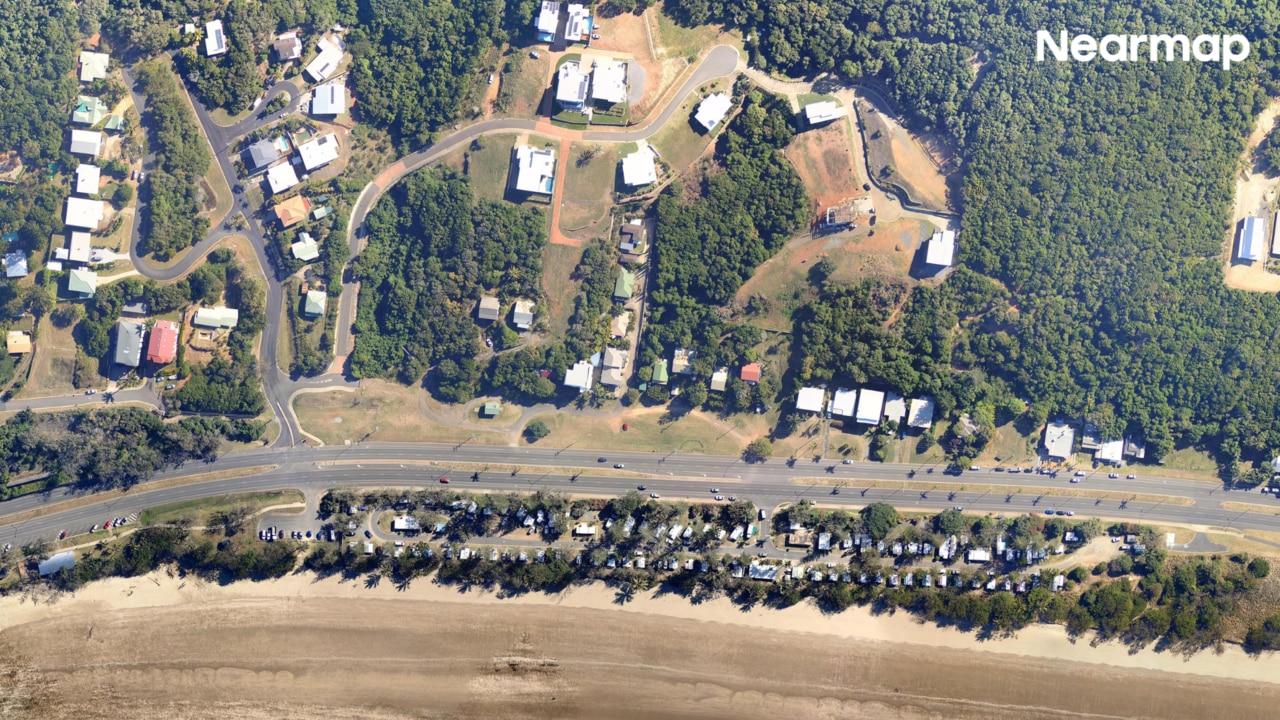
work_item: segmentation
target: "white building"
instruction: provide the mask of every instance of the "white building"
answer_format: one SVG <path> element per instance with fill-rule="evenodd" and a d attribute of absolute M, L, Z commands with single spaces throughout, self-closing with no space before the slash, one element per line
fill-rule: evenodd
<path fill-rule="evenodd" d="M 329 78 L 341 63 L 343 56 L 343 49 L 335 40 L 328 37 L 322 37 L 317 43 L 318 55 L 306 67 L 305 72 L 316 82 L 321 82 Z"/>
<path fill-rule="evenodd" d="M 268 169 L 266 176 L 270 188 L 273 195 L 281 193 L 299 184 L 299 180 L 293 166 L 289 163 L 282 163 Z"/>
<path fill-rule="evenodd" d="M 96 229 L 103 219 L 105 211 L 103 202 L 99 200 L 91 200 L 74 197 L 68 197 L 67 202 L 64 224 L 71 227 L 83 228 L 91 230 Z"/>
<path fill-rule="evenodd" d="M 1047 456 L 1053 458 L 1064 460 L 1068 459 L 1073 453 L 1075 434 L 1074 429 L 1062 422 L 1055 422 L 1046 426 L 1044 441 Z"/>
<path fill-rule="evenodd" d="M 955 246 L 955 233 L 951 230 L 935 231 L 927 245 L 926 256 L 927 265 L 942 267 L 950 267 L 953 261 Z"/>
<path fill-rule="evenodd" d="M 110 58 L 108 54 L 88 51 L 81 51 L 79 56 L 80 64 L 80 81 L 86 83 L 105 78 L 108 71 Z"/>
<path fill-rule="evenodd" d="M 835 391 L 831 405 L 831 411 L 834 416 L 850 417 L 854 416 L 857 397 L 857 389 L 852 390 L 840 388 Z"/>
<path fill-rule="evenodd" d="M 1104 440 L 1094 456 L 1096 461 L 1114 464 L 1120 464 L 1123 458 L 1124 442 L 1122 439 L 1111 439 L 1109 440 Z"/>
<path fill-rule="evenodd" d="M 90 233 L 81 231 L 73 231 L 70 233 L 68 250 L 66 259 L 73 262 L 86 263 L 90 261 L 91 253 L 91 249 L 90 245 L 91 239 Z"/>
<path fill-rule="evenodd" d="M 907 415 L 907 405 L 905 400 L 898 394 L 891 392 L 888 393 L 884 407 L 884 417 L 886 421 L 893 421 L 901 425 L 905 416 Z"/>
<path fill-rule="evenodd" d="M 522 192 L 549 194 L 553 193 L 555 166 L 555 151 L 547 147 L 541 149 L 526 145 L 520 145 L 515 148 L 517 168 L 516 189 Z"/>
<path fill-rule="evenodd" d="M 657 178 L 655 157 L 651 148 L 643 142 L 639 150 L 623 158 L 622 163 L 623 180 L 626 185 L 636 187 L 652 184 L 656 182 Z"/>
<path fill-rule="evenodd" d="M 71 134 L 70 153 L 97 157 L 101 152 L 103 144 L 103 137 L 102 133 L 95 131 L 72 129 Z"/>
<path fill-rule="evenodd" d="M 823 404 L 825 393 L 824 389 L 819 387 L 805 387 L 800 389 L 797 399 L 796 404 L 797 409 L 801 411 L 819 413 L 823 412 Z"/>
<path fill-rule="evenodd" d="M 1274 255 L 1280 255 L 1280 211 L 1277 211 L 1274 219 L 1272 247 L 1271 254 Z"/>
<path fill-rule="evenodd" d="M 723 392 L 727 388 L 728 374 L 727 368 L 718 368 L 713 374 L 710 381 L 710 388 L 712 391 Z"/>
<path fill-rule="evenodd" d="M 566 23 L 565 42 L 585 42 L 589 40 L 592 28 L 592 21 L 589 8 L 581 4 L 569 4 L 567 8 L 568 18 Z"/>
<path fill-rule="evenodd" d="M 311 109 L 312 115 L 325 116 L 339 115 L 347 111 L 347 98 L 344 84 L 340 82 L 332 82 L 316 87 L 313 91 Z"/>
<path fill-rule="evenodd" d="M 222 21 L 220 20 L 214 20 L 206 24 L 205 48 L 207 56 L 211 57 L 223 54 L 227 52 L 228 48 Z"/>
<path fill-rule="evenodd" d="M 79 164 L 76 170 L 76 174 L 75 189 L 76 193 L 86 195 L 97 195 L 100 190 L 100 170 L 97 166 L 86 164 Z"/>
<path fill-rule="evenodd" d="M 933 398 L 928 397 L 911 400 L 908 415 L 908 425 L 913 428 L 926 429 L 930 428 L 933 420 L 935 405 Z"/>
<path fill-rule="evenodd" d="M 556 2 L 545 0 L 541 4 L 541 8 L 536 20 L 536 25 L 539 41 L 546 42 L 554 42 L 558 27 L 561 2 Z"/>
<path fill-rule="evenodd" d="M 627 101 L 628 67 L 626 63 L 612 58 L 600 58 L 595 61 L 592 79 L 591 94 L 592 101 L 610 104 L 622 103 Z"/>
<path fill-rule="evenodd" d="M 859 423 L 870 425 L 878 425 L 881 419 L 885 395 L 884 391 L 872 390 L 864 388 L 860 393 L 855 420 Z"/>
<path fill-rule="evenodd" d="M 298 240 L 291 244 L 290 249 L 293 256 L 297 259 L 303 261 L 311 261 L 317 259 L 319 255 L 318 242 L 308 233 L 304 231 L 298 234 Z"/>
<path fill-rule="evenodd" d="M 564 383 L 565 387 L 572 387 L 576 388 L 581 392 L 585 392 L 591 389 L 594 367 L 589 361 L 584 360 L 578 362 L 566 372 Z"/>
<path fill-rule="evenodd" d="M 1264 245 L 1265 225 L 1265 219 L 1256 217 L 1247 217 L 1241 222 L 1237 255 L 1240 260 L 1253 261 L 1261 259 Z"/>
<path fill-rule="evenodd" d="M 806 119 L 809 125 L 813 126 L 825 123 L 846 116 L 846 109 L 838 104 L 834 101 L 824 101 L 807 105 L 804 109 Z"/>
<path fill-rule="evenodd" d="M 725 93 L 716 93 L 705 98 L 698 106 L 695 113 L 695 120 L 709 132 L 724 119 L 732 105 L 732 99 Z"/>
<path fill-rule="evenodd" d="M 588 93 L 590 81 L 590 76 L 583 72 L 579 62 L 570 60 L 563 63 L 560 67 L 557 74 L 556 100 L 562 107 L 572 110 L 579 110 L 584 107 Z"/>
<path fill-rule="evenodd" d="M 523 330 L 528 330 L 532 324 L 534 319 L 534 310 L 535 306 L 532 301 L 524 300 L 516 300 L 514 304 L 513 313 L 513 321 L 517 328 Z"/>
<path fill-rule="evenodd" d="M 336 135 L 331 133 L 297 146 L 297 148 L 305 170 L 309 172 L 321 167 L 339 158 L 339 145 Z"/>

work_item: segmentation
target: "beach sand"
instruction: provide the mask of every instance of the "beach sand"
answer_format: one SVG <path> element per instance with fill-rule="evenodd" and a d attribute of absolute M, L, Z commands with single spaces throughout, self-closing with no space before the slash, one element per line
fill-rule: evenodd
<path fill-rule="evenodd" d="M 277 581 L 219 586 L 157 573 L 147 577 L 101 581 L 52 603 L 0 598 L 0 717 L 28 718 L 288 718 L 665 718 L 926 718 L 1132 717 L 1197 718 L 1253 713 L 1268 716 L 1280 700 L 1280 657 L 1251 658 L 1235 648 L 1188 658 L 1069 640 L 1060 628 L 1039 626 L 1023 630 L 1013 639 L 981 641 L 975 635 L 919 623 L 905 614 L 878 617 L 861 608 L 830 617 L 811 607 L 743 611 L 724 600 L 694 605 L 679 597 L 647 594 L 622 606 L 604 585 L 577 588 L 558 596 L 531 595 L 503 600 L 480 590 L 465 593 L 418 579 L 407 588 L 298 575 Z"/>

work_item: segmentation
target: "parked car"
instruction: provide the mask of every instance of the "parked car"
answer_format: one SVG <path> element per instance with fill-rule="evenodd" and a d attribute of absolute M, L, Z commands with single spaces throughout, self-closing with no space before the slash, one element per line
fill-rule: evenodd
<path fill-rule="evenodd" d="M 166 385 L 164 389 L 167 391 L 170 391 L 176 388 L 176 384 L 171 383 Z"/>
<path fill-rule="evenodd" d="M 1127 476 L 1126 474 L 1126 479 L 1136 479 L 1136 475 L 1132 474 L 1128 474 Z"/>
<path fill-rule="evenodd" d="M 59 534 L 58 538 L 59 540 L 64 539 L 66 538 L 67 532 L 66 530 L 62 530 Z"/>
<path fill-rule="evenodd" d="M 729 497 L 728 495 L 728 500 L 732 502 L 737 500 L 736 496 L 732 495 L 730 495 Z"/>
<path fill-rule="evenodd" d="M 724 500 L 724 496 L 720 495 L 717 495 L 713 498 L 717 501 L 722 501 Z"/>
<path fill-rule="evenodd" d="M 364 534 L 366 538 L 370 539 L 372 538 L 372 534 L 370 530 L 365 530 Z"/>
<path fill-rule="evenodd" d="M 1045 512 L 1046 515 L 1054 515 L 1055 511 L 1052 509 L 1047 509 Z"/>
<path fill-rule="evenodd" d="M 495 74 L 491 73 L 488 77 L 488 84 L 491 85 L 495 82 L 496 77 Z"/>
<path fill-rule="evenodd" d="M 95 389 L 88 389 L 85 394 L 88 395 L 93 395 L 99 392 Z"/>
<path fill-rule="evenodd" d="M 660 495 L 656 493 L 650 493 L 650 498 L 655 499 L 659 499 Z"/>

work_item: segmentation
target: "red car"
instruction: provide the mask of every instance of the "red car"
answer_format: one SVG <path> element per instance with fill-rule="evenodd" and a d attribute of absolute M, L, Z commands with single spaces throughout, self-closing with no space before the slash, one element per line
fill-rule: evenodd
<path fill-rule="evenodd" d="M 108 520 L 103 524 L 103 528 L 105 529 L 109 529 L 112 525 L 112 521 Z"/>
<path fill-rule="evenodd" d="M 438 481 L 442 484 L 449 484 L 450 480 L 446 477 L 441 477 Z"/>
<path fill-rule="evenodd" d="M 61 531 L 59 535 L 59 539 L 65 539 L 67 533 L 65 530 Z"/>

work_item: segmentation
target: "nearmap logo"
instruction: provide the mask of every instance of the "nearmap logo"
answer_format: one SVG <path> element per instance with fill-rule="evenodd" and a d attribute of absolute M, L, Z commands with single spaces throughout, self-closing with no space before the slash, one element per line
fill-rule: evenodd
<path fill-rule="evenodd" d="M 1057 61 L 1064 62 L 1071 58 L 1078 62 L 1089 62 L 1099 57 L 1105 62 L 1172 61 L 1180 58 L 1185 63 L 1193 58 L 1201 62 L 1221 62 L 1223 70 L 1229 70 L 1232 63 L 1242 62 L 1249 57 L 1251 47 L 1248 39 L 1241 35 L 1200 35 L 1191 40 L 1185 35 L 1105 35 L 1100 40 L 1088 35 L 1077 35 L 1069 40 L 1067 30 L 1060 31 L 1057 42 L 1049 31 L 1041 30 L 1037 32 L 1036 62 L 1045 62 L 1046 48 Z M 1149 47 L 1145 53 L 1142 48 L 1144 44 Z"/>

